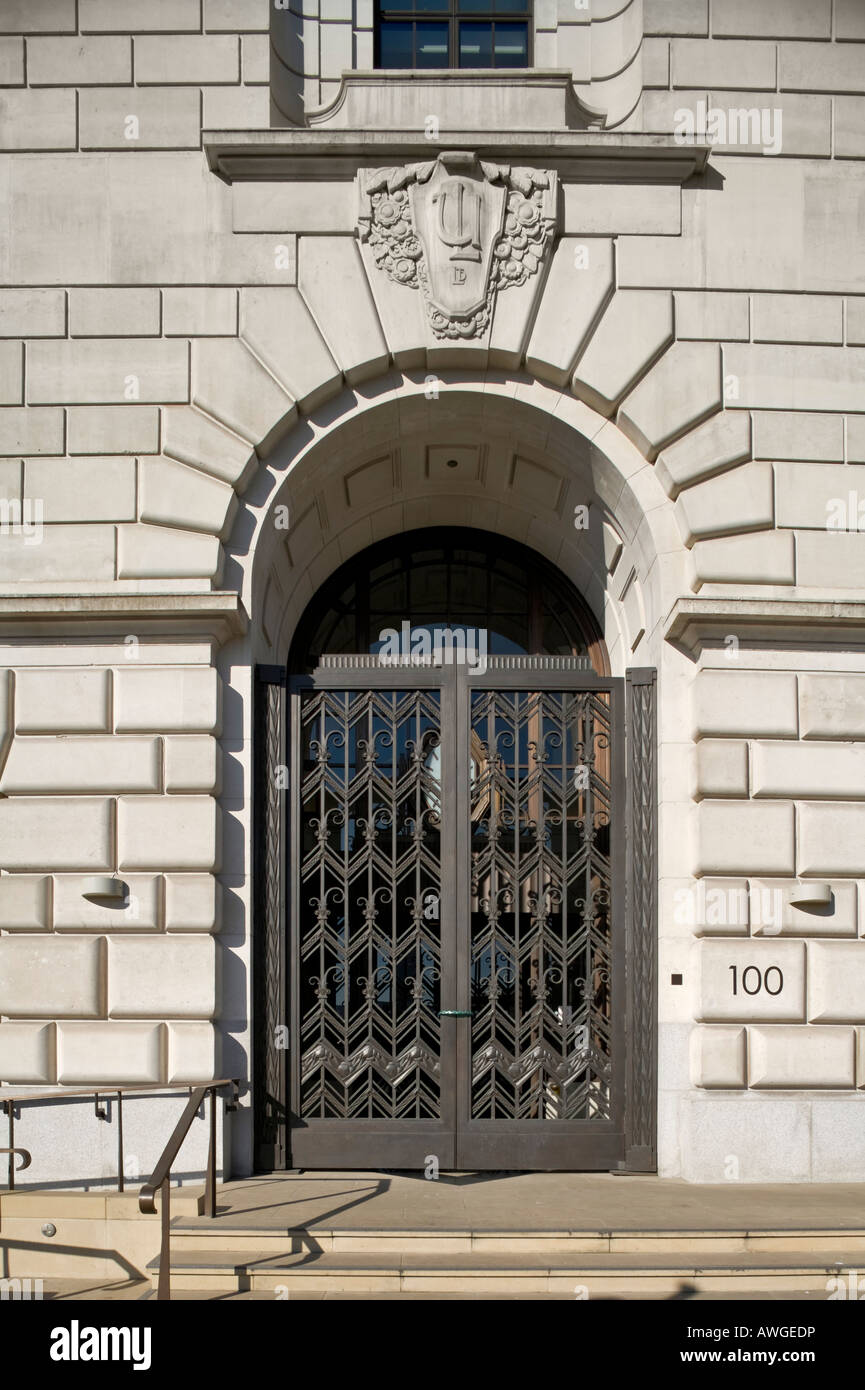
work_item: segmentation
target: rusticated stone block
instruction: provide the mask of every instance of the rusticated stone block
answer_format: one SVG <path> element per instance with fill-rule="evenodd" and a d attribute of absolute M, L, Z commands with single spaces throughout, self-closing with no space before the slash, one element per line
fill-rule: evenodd
<path fill-rule="evenodd" d="M 694 683 L 694 718 L 696 735 L 768 737 L 789 738 L 798 734 L 796 675 L 784 672 L 727 671 L 703 670 Z"/>
<path fill-rule="evenodd" d="M 132 738 L 68 737 L 60 738 L 18 738 L 14 742 L 0 782 L 0 790 L 4 795 L 50 793 L 78 794 L 159 791 L 161 765 L 160 746 L 155 738 Z"/>
<path fill-rule="evenodd" d="M 104 669 L 84 669 L 39 667 L 19 670 L 16 677 L 16 729 L 19 734 L 108 732 L 110 728 L 110 673 Z"/>
<path fill-rule="evenodd" d="M 144 1085 L 162 1083 L 164 1075 L 163 1045 L 164 1025 L 160 1023 L 114 1021 L 83 1023 L 60 1023 L 57 1030 L 57 1081 L 67 1085 L 87 1085 L 98 1082 L 102 1085 Z"/>
<path fill-rule="evenodd" d="M 809 876 L 827 875 L 860 876 L 865 875 L 865 804 L 858 802 L 802 802 L 798 809 L 798 874 Z"/>
<path fill-rule="evenodd" d="M 853 1028 L 754 1027 L 748 1029 L 749 1083 L 751 1087 L 769 1089 L 785 1089 L 852 1088 L 855 1084 L 855 1037 Z"/>
<path fill-rule="evenodd" d="M 0 1080 L 12 1085 L 53 1083 L 55 1077 L 55 1027 L 53 1023 L 8 1022 L 0 1024 Z"/>
<path fill-rule="evenodd" d="M 793 804 L 763 802 L 704 800 L 698 808 L 699 843 L 697 870 L 698 874 L 792 874 L 795 870 Z"/>
<path fill-rule="evenodd" d="M 12 1018 L 99 1017 L 103 1010 L 103 943 L 101 939 L 45 936 L 34 937 L 20 936 L 0 938 L 0 1013 Z"/>
<path fill-rule="evenodd" d="M 746 1062 L 746 1031 L 744 1027 L 698 1027 L 691 1032 L 691 1071 L 694 1084 L 702 1088 L 743 1088 L 747 1085 Z"/>
<path fill-rule="evenodd" d="M 804 672 L 799 676 L 799 690 L 801 733 L 802 739 L 842 739 L 846 740 L 865 739 L 865 675 L 851 674 L 840 672 L 833 674 L 819 674 Z"/>
<path fill-rule="evenodd" d="M 168 797 L 122 797 L 118 799 L 118 867 L 122 870 L 215 870 L 219 869 L 220 845 L 219 809 L 214 799 L 206 796 L 178 796 Z"/>
<path fill-rule="evenodd" d="M 14 871 L 40 871 L 49 870 L 91 872 L 110 870 L 113 866 L 112 802 L 106 799 L 77 797 L 15 797 L 0 799 L 0 859 L 4 868 Z"/>
<path fill-rule="evenodd" d="M 151 668 L 143 667 L 119 669 L 115 677 L 115 725 L 117 732 L 127 733 L 151 731 L 158 732 L 218 733 L 220 729 L 220 679 L 215 669 L 200 667 Z"/>
<path fill-rule="evenodd" d="M 108 939 L 108 1009 L 111 1018 L 212 1018 L 217 1008 L 217 978 L 216 943 L 210 935 L 171 936 L 156 934 Z"/>
<path fill-rule="evenodd" d="M 802 1021 L 805 1017 L 805 944 L 792 941 L 742 940 L 704 941 L 700 942 L 701 993 L 698 1016 L 704 1021 L 733 1021 L 766 1020 L 782 1022 Z"/>
<path fill-rule="evenodd" d="M 51 876 L 35 874 L 2 874 L 0 878 L 0 927 L 5 931 L 13 930 L 36 931 L 47 930 L 51 924 Z"/>
<path fill-rule="evenodd" d="M 220 1039 L 212 1024 L 203 1022 L 171 1022 L 167 1024 L 167 1042 L 168 1046 L 167 1085 L 185 1085 L 216 1078 L 220 1075 Z"/>
<path fill-rule="evenodd" d="M 813 942 L 808 944 L 808 1018 L 811 1023 L 865 1023 L 865 941 L 839 942 Z"/>

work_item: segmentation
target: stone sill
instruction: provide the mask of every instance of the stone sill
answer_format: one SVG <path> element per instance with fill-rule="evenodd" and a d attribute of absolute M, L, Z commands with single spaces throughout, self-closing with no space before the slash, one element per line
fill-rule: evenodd
<path fill-rule="evenodd" d="M 248 618 L 236 594 L 224 591 L 207 593 L 107 594 L 68 595 L 44 594 L 0 595 L 0 634 L 7 637 L 64 634 L 84 635 L 114 633 L 205 634 L 222 641 L 241 635 L 247 630 Z"/>
<path fill-rule="evenodd" d="M 203 144 L 210 170 L 226 182 L 351 180 L 361 167 L 428 160 L 445 150 L 466 149 L 499 162 L 540 166 L 555 170 L 564 182 L 683 183 L 706 168 L 710 145 L 677 145 L 667 135 L 625 134 L 567 130 L 520 131 L 460 130 L 442 132 L 438 141 L 429 141 L 420 130 L 339 130 L 323 127 L 314 130 L 281 128 L 267 131 L 203 131 Z"/>
<path fill-rule="evenodd" d="M 865 642 L 865 601 L 819 601 L 776 599 L 681 598 L 673 605 L 665 625 L 665 639 L 695 656 L 706 640 L 719 641 L 732 634 L 749 641 L 781 641 L 801 645 L 847 646 L 852 642 Z"/>

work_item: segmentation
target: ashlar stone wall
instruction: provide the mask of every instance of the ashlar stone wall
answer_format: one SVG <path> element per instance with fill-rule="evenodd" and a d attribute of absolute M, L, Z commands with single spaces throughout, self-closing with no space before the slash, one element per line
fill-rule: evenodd
<path fill-rule="evenodd" d="M 213 874 L 220 868 L 221 840 L 217 796 L 220 790 L 220 684 L 208 644 L 150 648 L 134 637 L 122 644 L 29 645 L 4 655 L 15 664 L 2 671 L 0 822 L 3 872 L 0 879 L 0 1047 L 4 1080 L 19 1083 L 179 1084 L 218 1074 L 214 1018 L 218 1010 L 220 975 L 214 934 L 220 926 L 221 889 Z M 118 875 L 127 889 L 121 901 L 87 897 L 93 875 Z"/>
<path fill-rule="evenodd" d="M 529 541 L 585 584 L 618 663 L 658 666 L 661 728 L 660 1122 L 662 1171 L 719 1182 L 734 1133 L 742 1178 L 862 1176 L 865 822 L 861 500 L 865 490 L 865 23 L 856 0 L 701 0 L 537 8 L 536 59 L 570 72 L 589 136 L 650 137 L 676 148 L 682 112 L 758 110 L 757 139 L 716 141 L 706 171 L 684 182 L 656 177 L 639 160 L 626 179 L 563 177 L 561 231 L 543 277 L 500 296 L 486 335 L 462 349 L 433 339 L 418 293 L 383 279 L 358 241 L 353 168 L 234 180 L 208 167 L 202 130 L 261 132 L 316 115 L 319 133 L 340 129 L 340 69 L 370 66 L 371 9 L 291 10 L 304 55 L 283 62 L 293 96 L 271 74 L 271 8 L 262 0 L 2 0 L 0 25 L 0 685 L 0 1081 L 19 1085 L 197 1080 L 227 1065 L 216 1038 L 232 1043 L 231 1069 L 249 1066 L 251 663 L 283 659 L 301 601 L 343 558 L 412 521 L 473 519 Z M 474 390 L 501 419 L 496 392 L 527 408 L 520 460 L 497 438 L 491 473 L 431 482 L 420 435 L 400 461 L 397 436 L 430 376 L 442 387 L 427 409 L 463 430 L 449 393 Z M 182 614 L 240 593 L 251 627 L 227 649 Z M 254 552 L 282 487 L 291 506 L 288 534 L 268 533 L 270 587 L 253 584 Z M 597 569 L 575 540 L 572 509 L 582 484 L 594 486 Z M 82 892 L 91 874 L 118 874 L 130 888 L 120 907 L 92 903 Z M 156 634 L 109 616 L 113 604 L 163 604 Z M 782 113 L 782 148 L 767 153 L 762 111 Z M 539 91 L 525 80 L 525 124 L 543 130 Z M 340 421 L 367 433 L 340 454 L 333 446 Z M 572 427 L 579 452 L 527 409 Z M 480 460 L 478 439 L 435 437 Z"/>

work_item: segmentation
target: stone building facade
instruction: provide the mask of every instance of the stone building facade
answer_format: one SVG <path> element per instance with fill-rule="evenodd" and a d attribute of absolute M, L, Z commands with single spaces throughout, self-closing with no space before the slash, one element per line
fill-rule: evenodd
<path fill-rule="evenodd" d="M 651 933 L 650 950 L 627 959 L 607 1017 L 627 1035 L 635 989 L 652 1015 L 645 1035 L 630 1035 L 628 1076 L 652 1114 L 640 1166 L 699 1182 L 865 1180 L 865 168 L 865 4 L 852 0 L 534 0 L 527 43 L 533 67 L 380 69 L 381 14 L 366 0 L 0 0 L 0 1083 L 12 1090 L 182 1084 L 225 1075 L 251 1082 L 225 1126 L 225 1171 L 249 1173 L 257 1162 L 255 1096 L 291 1108 L 292 1047 L 279 1059 L 269 1023 L 291 1015 L 292 949 L 284 930 L 300 870 L 290 800 L 305 769 L 291 738 L 291 648 L 300 621 L 343 564 L 407 533 L 466 529 L 526 546 L 579 595 L 599 633 L 598 679 L 625 692 L 629 671 L 656 689 L 655 719 L 621 734 L 657 791 L 633 813 L 611 890 Z M 110 1170 L 113 1139 L 51 1106 L 24 1112 L 38 1178 L 93 1182 Z M 143 1174 L 168 1136 L 170 1107 L 141 1101 L 129 1121 Z M 520 1167 L 520 1146 L 496 1150 L 494 1167 Z M 547 1081 L 542 1120 L 554 1127 L 558 1092 Z M 392 1166 L 422 1167 L 429 1147 L 421 1134 L 416 1151 Z M 288 1163 L 294 1151 L 284 1126 L 275 1147 Z M 429 12 L 401 20 L 423 38 Z M 357 1167 L 382 1160 L 358 1141 Z M 590 1166 L 617 1166 L 602 1144 Z M 124 884 L 112 900 L 98 876 Z"/>

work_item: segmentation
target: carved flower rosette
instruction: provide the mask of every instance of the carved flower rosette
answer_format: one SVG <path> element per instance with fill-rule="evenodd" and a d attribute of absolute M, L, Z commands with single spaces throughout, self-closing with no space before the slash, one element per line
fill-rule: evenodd
<path fill-rule="evenodd" d="M 424 253 L 414 230 L 407 192 L 403 189 L 395 189 L 392 193 L 381 189 L 370 194 L 371 214 L 368 239 L 377 267 L 396 283 L 418 288 L 418 263 Z"/>

